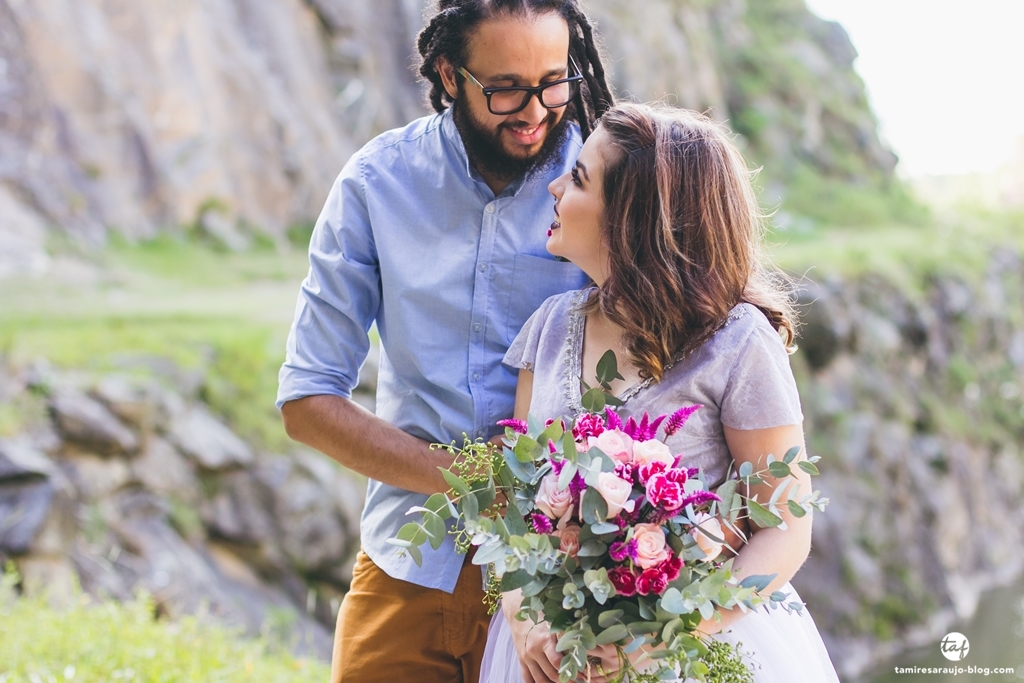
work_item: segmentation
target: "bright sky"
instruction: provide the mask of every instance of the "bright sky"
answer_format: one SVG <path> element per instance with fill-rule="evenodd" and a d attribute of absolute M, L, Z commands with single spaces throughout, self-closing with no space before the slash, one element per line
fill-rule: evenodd
<path fill-rule="evenodd" d="M 899 168 L 901 175 L 948 174 L 995 170 L 1008 156 L 1012 143 L 1024 134 L 1024 0 L 806 0 L 811 10 L 823 18 L 838 21 L 845 27 L 860 55 L 854 66 L 866 83 L 871 104 L 881 123 L 882 137 L 902 159 Z"/>

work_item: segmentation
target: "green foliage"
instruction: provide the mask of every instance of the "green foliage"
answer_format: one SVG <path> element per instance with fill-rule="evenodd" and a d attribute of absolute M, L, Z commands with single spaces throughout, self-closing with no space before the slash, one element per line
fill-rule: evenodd
<path fill-rule="evenodd" d="M 157 683 L 195 681 L 226 683 L 238 681 L 272 681 L 285 683 L 328 680 L 329 666 L 314 660 L 297 659 L 285 653 L 265 639 L 249 640 L 232 631 L 189 616 L 172 623 L 156 619 L 154 599 L 143 594 L 128 603 L 96 602 L 80 593 L 66 609 L 51 608 L 45 596 L 15 596 L 13 586 L 17 577 L 9 570 L 0 586 L 0 681 L 7 683 L 66 680 L 86 683 L 119 680 Z"/>

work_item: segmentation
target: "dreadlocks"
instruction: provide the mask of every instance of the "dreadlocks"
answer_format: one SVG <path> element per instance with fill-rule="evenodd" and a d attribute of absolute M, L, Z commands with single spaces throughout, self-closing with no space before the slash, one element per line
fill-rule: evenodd
<path fill-rule="evenodd" d="M 568 23 L 570 39 L 570 53 L 579 67 L 584 79 L 572 103 L 572 111 L 579 125 L 584 140 L 590 135 L 599 117 L 615 103 L 595 41 L 592 27 L 575 0 L 438 0 L 438 10 L 429 23 L 419 34 L 417 44 L 421 60 L 419 74 L 431 84 L 429 100 L 435 111 L 442 112 L 453 100 L 444 88 L 436 63 L 438 57 L 443 57 L 455 66 L 466 65 L 468 35 L 475 26 L 485 19 L 498 15 L 513 16 L 533 15 L 555 12 Z"/>

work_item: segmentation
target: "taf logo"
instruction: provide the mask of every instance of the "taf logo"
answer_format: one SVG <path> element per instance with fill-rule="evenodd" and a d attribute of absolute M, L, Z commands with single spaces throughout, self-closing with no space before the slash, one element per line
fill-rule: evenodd
<path fill-rule="evenodd" d="M 940 642 L 940 649 L 944 657 L 949 660 L 954 661 L 964 660 L 969 651 L 969 642 L 966 636 L 957 632 L 951 632 L 944 637 Z"/>

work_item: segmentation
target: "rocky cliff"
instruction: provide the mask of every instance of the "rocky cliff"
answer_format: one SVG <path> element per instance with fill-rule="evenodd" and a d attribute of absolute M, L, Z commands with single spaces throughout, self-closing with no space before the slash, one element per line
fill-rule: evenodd
<path fill-rule="evenodd" d="M 834 659 L 849 675 L 906 646 L 936 643 L 952 624 L 974 613 L 980 591 L 1011 581 L 1024 569 L 1024 508 L 1020 503 L 1024 488 L 1024 401 L 1024 261 L 1016 251 L 997 251 L 985 271 L 973 280 L 942 273 L 930 276 L 913 291 L 875 275 L 849 280 L 835 278 L 804 286 L 801 299 L 806 306 L 799 350 L 793 358 L 804 408 L 809 449 L 823 456 L 820 487 L 833 503 L 815 520 L 814 547 L 810 560 L 794 581 L 824 631 Z"/>
<path fill-rule="evenodd" d="M 358 548 L 358 522 L 363 500 L 363 483 L 318 454 L 300 451 L 287 455 L 268 453 L 245 442 L 195 397 L 195 384 L 183 385 L 171 366 L 157 363 L 157 372 L 100 375 L 54 371 L 44 363 L 15 369 L 0 363 L 0 408 L 16 404 L 35 417 L 22 432 L 0 439 L 0 566 L 13 559 L 26 591 L 48 591 L 57 602 L 72 594 L 77 584 L 94 596 L 124 600 L 143 589 L 153 595 L 159 614 L 170 617 L 200 613 L 252 634 L 270 635 L 297 650 L 329 661 L 334 621 Z M 372 405 L 372 376 L 364 375 L 363 390 L 355 395 Z"/>
<path fill-rule="evenodd" d="M 101 243 L 110 230 L 136 239 L 183 226 L 197 226 L 233 247 L 242 247 L 254 231 L 280 238 L 288 226 L 315 219 L 330 183 L 350 153 L 370 136 L 427 112 L 412 72 L 414 36 L 422 24 L 423 0 L 264 0 L 194 0 L 136 3 L 93 0 L 0 0 L 0 273 L 46 270 L 45 241 L 48 230 L 65 231 L 84 243 Z M 592 0 L 586 4 L 604 38 L 613 84 L 622 95 L 644 100 L 668 96 L 682 106 L 711 111 L 742 135 L 754 162 L 766 164 L 779 189 L 801 172 L 869 184 L 890 177 L 895 158 L 880 145 L 861 82 L 851 67 L 856 53 L 841 26 L 811 16 L 801 0 L 646 0 L 641 11 L 625 0 Z"/>

